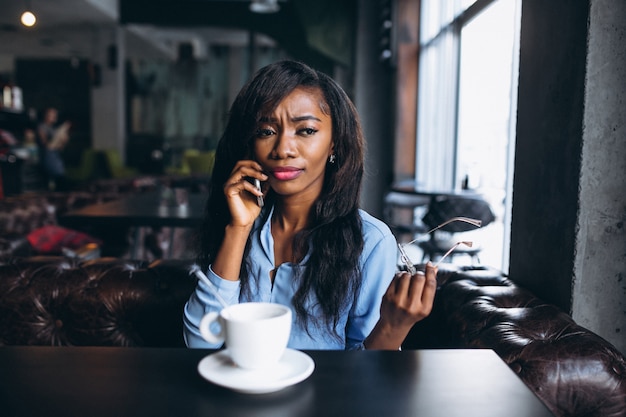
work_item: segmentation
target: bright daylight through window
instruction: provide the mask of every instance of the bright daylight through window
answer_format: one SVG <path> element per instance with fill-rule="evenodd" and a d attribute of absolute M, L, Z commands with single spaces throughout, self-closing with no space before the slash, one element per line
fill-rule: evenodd
<path fill-rule="evenodd" d="M 483 246 L 480 257 L 483 264 L 508 270 L 509 224 L 516 109 L 519 43 L 520 0 L 473 1 L 469 0 L 423 0 L 421 12 L 421 39 L 416 172 L 416 185 L 433 189 L 468 188 L 477 191 L 490 203 L 497 218 L 493 224 L 475 232 L 475 240 Z"/>

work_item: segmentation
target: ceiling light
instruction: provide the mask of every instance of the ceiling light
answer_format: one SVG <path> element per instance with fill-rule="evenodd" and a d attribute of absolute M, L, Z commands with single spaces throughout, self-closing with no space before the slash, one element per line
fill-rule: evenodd
<path fill-rule="evenodd" d="M 280 7 L 277 2 L 279 0 L 253 0 L 248 8 L 253 12 L 258 13 L 274 13 L 279 11 Z"/>
<path fill-rule="evenodd" d="M 25 6 L 24 11 L 21 15 L 20 20 L 23 25 L 27 27 L 31 27 L 35 25 L 37 19 L 33 12 L 31 11 L 32 9 L 30 6 L 30 0 L 24 0 L 24 4 Z"/>
<path fill-rule="evenodd" d="M 27 10 L 22 13 L 22 14 L 20 19 L 22 24 L 27 27 L 32 27 L 36 22 L 36 17 L 31 11 Z"/>

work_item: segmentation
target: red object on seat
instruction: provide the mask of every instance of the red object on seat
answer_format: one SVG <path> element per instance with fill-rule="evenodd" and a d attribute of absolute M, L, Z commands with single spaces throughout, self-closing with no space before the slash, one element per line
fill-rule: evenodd
<path fill-rule="evenodd" d="M 26 236 L 29 242 L 39 253 L 61 253 L 63 248 L 76 249 L 89 243 L 103 244 L 100 240 L 85 233 L 55 225 L 47 225 L 33 231 Z"/>

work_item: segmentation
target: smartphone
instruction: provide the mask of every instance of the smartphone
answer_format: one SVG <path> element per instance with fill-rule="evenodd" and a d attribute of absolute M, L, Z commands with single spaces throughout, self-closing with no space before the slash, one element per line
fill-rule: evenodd
<path fill-rule="evenodd" d="M 262 196 L 257 196 L 257 202 L 260 208 L 261 206 L 261 209 L 264 205 L 264 200 Z M 261 185 L 260 180 L 255 178 L 254 181 L 254 185 L 260 192 L 261 190 Z"/>

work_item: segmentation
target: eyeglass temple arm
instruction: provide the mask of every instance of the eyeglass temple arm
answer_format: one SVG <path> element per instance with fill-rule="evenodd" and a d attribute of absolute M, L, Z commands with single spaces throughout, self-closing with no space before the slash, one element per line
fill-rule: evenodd
<path fill-rule="evenodd" d="M 471 248 L 473 246 L 473 242 L 471 241 L 462 241 L 458 242 L 449 249 L 438 261 L 435 265 L 436 268 L 448 255 L 450 255 L 458 246 L 463 245 L 467 246 Z"/>
<path fill-rule="evenodd" d="M 398 248 L 400 252 L 400 257 L 402 261 L 411 275 L 414 275 L 417 271 L 404 249 L 405 246 L 415 242 L 423 236 L 427 235 L 443 227 L 452 222 L 459 221 L 471 224 L 477 227 L 481 227 L 483 221 L 466 217 L 454 217 L 437 226 L 427 232 L 421 234 L 413 240 L 404 244 L 398 244 Z M 447 252 L 443 256 L 437 263 L 435 266 L 438 266 L 440 262 L 461 244 L 465 244 L 466 246 L 470 247 L 474 244 L 469 241 L 463 241 L 457 243 Z"/>
<path fill-rule="evenodd" d="M 426 232 L 419 234 L 416 238 L 409 242 L 402 245 L 408 245 L 417 241 L 422 237 L 431 233 L 445 226 L 450 223 L 458 221 L 464 222 L 473 225 L 477 227 L 481 227 L 483 221 L 466 217 L 453 217 L 430 230 Z"/>
<path fill-rule="evenodd" d="M 407 270 L 412 276 L 418 272 L 410 260 L 404 249 L 399 243 L 398 246 L 400 253 L 401 259 L 407 268 Z M 441 262 L 455 250 L 458 246 L 463 245 L 470 247 L 474 246 L 472 241 L 460 241 L 453 245 L 438 261 L 435 265 L 437 268 Z"/>

